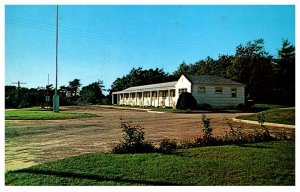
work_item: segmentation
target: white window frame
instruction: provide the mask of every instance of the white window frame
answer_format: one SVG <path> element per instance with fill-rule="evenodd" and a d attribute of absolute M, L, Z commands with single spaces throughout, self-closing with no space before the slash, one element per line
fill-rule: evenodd
<path fill-rule="evenodd" d="M 187 88 L 180 88 L 179 91 L 179 95 L 184 92 L 187 92 Z"/>
<path fill-rule="evenodd" d="M 223 94 L 223 87 L 215 87 L 215 94 Z"/>
<path fill-rule="evenodd" d="M 206 87 L 204 86 L 198 86 L 198 90 L 197 88 L 198 93 L 206 93 Z"/>
<path fill-rule="evenodd" d="M 231 88 L 231 96 L 232 98 L 236 98 L 237 96 L 237 88 Z"/>

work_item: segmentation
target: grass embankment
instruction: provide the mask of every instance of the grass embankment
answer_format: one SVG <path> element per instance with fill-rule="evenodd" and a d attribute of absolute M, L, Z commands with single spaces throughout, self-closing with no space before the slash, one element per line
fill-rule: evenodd
<path fill-rule="evenodd" d="M 166 155 L 157 153 L 139 154 L 126 154 L 122 155 L 112 154 L 89 154 L 46 163 L 28 168 L 14 171 L 7 172 L 5 176 L 5 181 L 6 185 L 295 185 L 295 141 L 277 141 L 252 144 L 248 144 L 241 147 L 231 145 L 225 146 L 193 148 L 177 150 L 175 154 Z"/>
<path fill-rule="evenodd" d="M 5 119 L 8 120 L 53 120 L 81 118 L 95 117 L 97 115 L 86 113 L 74 113 L 62 111 L 58 112 L 60 113 L 55 113 L 49 109 L 31 108 L 23 108 L 25 109 L 6 110 L 5 113 Z"/>
<path fill-rule="evenodd" d="M 259 117 L 262 117 L 266 123 L 267 122 L 283 124 L 295 125 L 295 108 L 275 108 L 266 111 L 260 112 L 255 114 L 249 115 L 238 116 L 237 119 L 241 119 L 248 120 L 258 121 Z"/>

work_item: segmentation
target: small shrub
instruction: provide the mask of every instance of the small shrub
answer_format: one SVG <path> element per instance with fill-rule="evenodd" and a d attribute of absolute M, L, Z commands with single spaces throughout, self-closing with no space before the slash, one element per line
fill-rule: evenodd
<path fill-rule="evenodd" d="M 193 139 L 194 141 L 193 145 L 199 147 L 207 145 L 208 141 L 207 138 L 202 135 L 198 135 Z"/>
<path fill-rule="evenodd" d="M 143 129 L 144 128 L 139 125 L 135 125 L 130 122 L 126 122 L 121 119 L 121 126 L 123 133 L 124 131 L 123 137 L 124 141 L 117 145 L 112 149 L 112 153 L 116 153 L 120 154 L 125 153 L 135 153 L 150 152 L 154 151 L 154 147 L 151 144 L 144 141 L 144 133 Z"/>
<path fill-rule="evenodd" d="M 236 127 L 234 127 L 232 121 L 228 120 L 227 119 L 226 123 L 229 127 L 229 132 L 227 133 L 226 134 L 224 138 L 224 143 L 227 144 L 235 144 L 239 146 L 244 143 L 248 143 L 252 141 L 254 137 L 254 134 L 248 133 L 245 132 L 244 127 L 245 126 L 241 125 Z"/>
<path fill-rule="evenodd" d="M 197 107 L 197 102 L 193 95 L 191 93 L 187 92 L 182 92 L 184 93 L 181 93 L 177 101 L 176 108 L 176 109 L 185 110 L 190 109 L 190 110 L 198 108 Z"/>
<path fill-rule="evenodd" d="M 289 137 L 286 131 L 282 131 L 278 133 L 275 135 L 276 140 L 288 140 L 289 138 Z"/>
<path fill-rule="evenodd" d="M 242 103 L 239 103 L 236 107 L 236 109 L 243 111 L 247 109 L 246 105 Z"/>
<path fill-rule="evenodd" d="M 203 127 L 202 132 L 203 130 L 204 135 L 203 137 L 208 140 L 208 141 L 212 139 L 212 130 L 213 130 L 211 126 L 210 125 L 210 118 L 206 117 L 206 115 L 202 115 L 202 123 Z"/>
<path fill-rule="evenodd" d="M 179 144 L 180 145 L 176 147 L 178 148 L 184 149 L 196 147 L 194 140 L 190 139 L 184 139 L 186 140 L 181 140 Z"/>
<path fill-rule="evenodd" d="M 198 109 L 203 110 L 208 110 L 208 111 L 212 110 L 212 105 L 205 103 L 198 105 Z"/>
<path fill-rule="evenodd" d="M 163 153 L 171 153 L 175 151 L 177 147 L 177 145 L 176 141 L 171 140 L 166 138 L 164 138 L 159 144 L 159 151 Z"/>
<path fill-rule="evenodd" d="M 257 116 L 258 122 L 261 126 L 263 130 L 262 139 L 265 140 L 273 140 L 272 136 L 271 136 L 268 128 L 264 125 L 265 119 L 265 118 L 264 114 L 258 114 Z"/>

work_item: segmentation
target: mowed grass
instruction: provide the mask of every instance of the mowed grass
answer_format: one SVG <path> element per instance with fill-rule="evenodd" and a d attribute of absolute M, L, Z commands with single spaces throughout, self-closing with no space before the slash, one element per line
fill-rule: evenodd
<path fill-rule="evenodd" d="M 250 115 L 245 115 L 236 117 L 239 119 L 249 120 L 258 121 L 258 117 L 263 117 L 265 122 L 277 123 L 284 124 L 295 125 L 295 108 L 276 108 L 272 109 L 254 114 Z"/>
<path fill-rule="evenodd" d="M 55 113 L 52 111 L 48 109 L 32 108 L 23 108 L 25 109 L 6 110 L 5 113 L 5 119 L 8 120 L 58 120 L 65 119 L 84 118 L 94 117 L 97 115 L 86 113 L 80 113 L 60 111 L 59 113 Z"/>
<path fill-rule="evenodd" d="M 158 153 L 138 154 L 106 154 L 104 153 L 84 155 L 51 162 L 15 171 L 10 171 L 5 174 L 5 184 L 18 186 L 31 185 L 102 185 L 209 185 L 286 185 L 291 186 L 295 185 L 295 141 L 279 141 L 249 144 L 240 147 L 235 145 L 196 148 L 176 150 L 176 153 L 167 155 Z"/>

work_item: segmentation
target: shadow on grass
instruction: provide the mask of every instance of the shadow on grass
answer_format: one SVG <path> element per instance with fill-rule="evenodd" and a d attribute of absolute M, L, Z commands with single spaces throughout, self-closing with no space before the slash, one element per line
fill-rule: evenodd
<path fill-rule="evenodd" d="M 39 175 L 44 175 L 53 176 L 70 178 L 85 179 L 94 180 L 99 182 L 104 181 L 123 182 L 133 184 L 131 185 L 137 184 L 146 185 L 165 186 L 177 186 L 180 184 L 176 184 L 168 182 L 150 181 L 136 180 L 126 179 L 118 177 L 112 178 L 106 178 L 101 176 L 89 174 L 77 173 L 67 172 L 59 171 L 55 171 L 47 170 L 49 171 L 41 170 L 37 170 L 24 169 L 20 170 L 13 171 L 10 173 L 23 173 Z"/>

